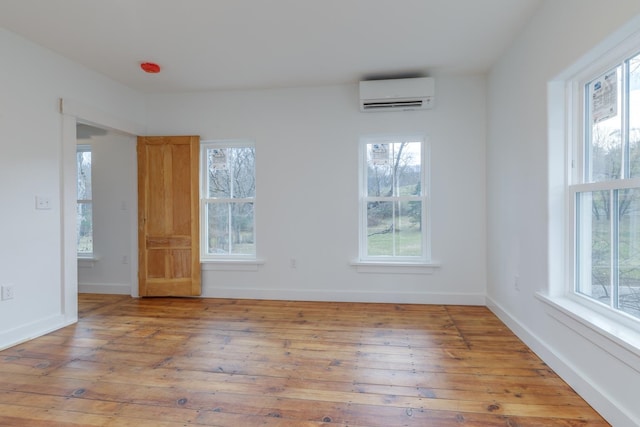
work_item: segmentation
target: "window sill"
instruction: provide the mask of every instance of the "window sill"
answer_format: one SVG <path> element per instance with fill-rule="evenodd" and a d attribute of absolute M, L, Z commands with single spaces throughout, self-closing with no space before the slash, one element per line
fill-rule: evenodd
<path fill-rule="evenodd" d="M 78 255 L 77 258 L 78 267 L 83 268 L 90 268 L 94 267 L 95 263 L 99 261 L 100 258 L 97 255 L 93 254 L 94 255 L 89 255 L 85 256 L 81 255 Z"/>
<path fill-rule="evenodd" d="M 620 360 L 640 373 L 640 365 L 638 361 L 640 357 L 640 334 L 637 330 L 617 322 L 613 319 L 598 313 L 566 297 L 558 296 L 549 296 L 542 293 L 537 293 L 537 298 L 547 305 L 547 313 L 552 317 Z"/>
<path fill-rule="evenodd" d="M 212 260 L 209 259 L 205 260 L 201 260 L 201 267 L 203 271 L 257 271 L 259 266 L 263 265 L 266 261 L 259 259 L 250 259 L 244 260 L 240 259 L 232 260 Z"/>
<path fill-rule="evenodd" d="M 349 264 L 355 268 L 360 273 L 398 274 L 432 274 L 437 269 L 441 267 L 440 263 L 431 261 L 422 263 L 400 262 L 380 261 L 382 262 L 368 261 L 353 261 Z"/>

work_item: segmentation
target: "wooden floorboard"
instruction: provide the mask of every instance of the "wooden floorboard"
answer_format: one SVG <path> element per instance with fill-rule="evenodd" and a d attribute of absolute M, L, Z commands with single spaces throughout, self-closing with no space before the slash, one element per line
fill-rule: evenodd
<path fill-rule="evenodd" d="M 79 295 L 79 323 L 0 352 L 0 426 L 302 426 L 383 426 L 507 426 L 608 426 L 603 419 L 485 307 L 207 299 L 156 298 L 134 299 L 122 295 Z"/>

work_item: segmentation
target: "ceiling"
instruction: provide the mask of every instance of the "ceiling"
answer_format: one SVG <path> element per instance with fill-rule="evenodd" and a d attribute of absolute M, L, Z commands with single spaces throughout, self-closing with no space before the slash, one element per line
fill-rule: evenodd
<path fill-rule="evenodd" d="M 153 0 L 0 0 L 0 26 L 5 28 L 139 91 L 148 93 L 328 85 L 359 81 L 365 79 L 480 73 L 486 72 L 531 17 L 542 0 Z M 163 68 L 159 74 L 145 74 L 138 65 L 143 61 L 157 62 Z"/>

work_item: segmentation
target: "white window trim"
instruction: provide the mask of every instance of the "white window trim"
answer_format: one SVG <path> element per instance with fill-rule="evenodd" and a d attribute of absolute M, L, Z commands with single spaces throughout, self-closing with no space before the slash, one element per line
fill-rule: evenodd
<path fill-rule="evenodd" d="M 547 290 L 538 292 L 537 297 L 546 307 L 548 314 L 562 324 L 573 330 L 636 370 L 640 356 L 640 323 L 635 319 L 602 307 L 597 303 L 573 292 L 574 263 L 574 212 L 575 192 L 587 188 L 581 184 L 569 185 L 578 181 L 582 171 L 578 166 L 582 158 L 582 129 L 575 123 L 581 123 L 581 108 L 574 108 L 579 105 L 579 82 L 610 69 L 610 64 L 626 56 L 632 51 L 628 46 L 633 45 L 640 47 L 640 17 L 629 23 L 589 52 L 585 56 L 554 79 L 549 82 L 548 93 L 549 181 L 548 185 L 550 218 L 548 234 L 549 252 L 549 286 Z M 599 183 L 595 186 L 607 187 L 608 183 Z M 629 182 L 632 187 L 637 183 Z"/>
<path fill-rule="evenodd" d="M 206 187 L 206 179 L 203 172 L 208 170 L 207 160 L 205 154 L 206 150 L 211 147 L 232 148 L 255 147 L 255 141 L 248 139 L 236 139 L 228 140 L 211 140 L 201 141 L 200 146 L 200 167 L 202 172 L 200 174 L 200 221 L 201 225 L 200 240 L 200 259 L 202 266 L 202 270 L 254 271 L 265 262 L 257 258 L 257 254 L 256 207 L 256 197 L 249 199 L 233 199 L 234 202 L 245 201 L 251 201 L 254 205 L 254 221 L 253 225 L 254 235 L 254 242 L 256 249 L 256 254 L 217 254 L 213 255 L 205 253 L 207 243 L 206 240 L 207 237 L 204 224 L 206 224 L 205 211 L 204 207 L 207 199 L 204 198 Z"/>
<path fill-rule="evenodd" d="M 254 259 L 206 259 L 201 261 L 201 267 L 202 271 L 258 271 L 259 267 L 266 263 L 264 259 Z"/>
<path fill-rule="evenodd" d="M 431 203 L 430 178 L 430 145 L 427 137 L 423 134 L 400 134 L 374 135 L 360 137 L 359 150 L 359 214 L 358 229 L 359 234 L 358 259 L 350 262 L 359 272 L 368 273 L 408 273 L 431 274 L 434 268 L 440 267 L 439 263 L 432 260 L 431 255 L 431 222 L 430 207 Z M 366 145 L 373 143 L 386 143 L 400 141 L 418 141 L 422 142 L 421 159 L 421 187 L 423 195 L 419 197 L 423 201 L 422 218 L 423 229 L 422 248 L 423 257 L 409 257 L 369 256 L 365 254 L 367 243 L 366 227 L 367 221 L 367 212 L 364 200 L 367 189 L 366 174 Z M 403 196 L 396 199 L 403 199 Z"/>
<path fill-rule="evenodd" d="M 94 253 L 95 254 L 88 254 L 82 253 L 84 254 L 78 254 L 77 259 L 77 263 L 79 268 L 93 268 L 95 265 L 100 259 L 100 257 Z"/>

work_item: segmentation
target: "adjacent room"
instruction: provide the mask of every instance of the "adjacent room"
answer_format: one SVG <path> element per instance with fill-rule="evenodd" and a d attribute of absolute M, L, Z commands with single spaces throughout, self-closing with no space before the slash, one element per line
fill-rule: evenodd
<path fill-rule="evenodd" d="M 640 2 L 625 0 L 397 0 L 256 1 L 252 0 L 133 0 L 119 3 L 66 0 L 0 0 L 0 175 L 2 203 L 0 229 L 0 425 L 271 425 L 275 426 L 516 425 L 640 425 L 640 221 L 640 74 Z"/>

